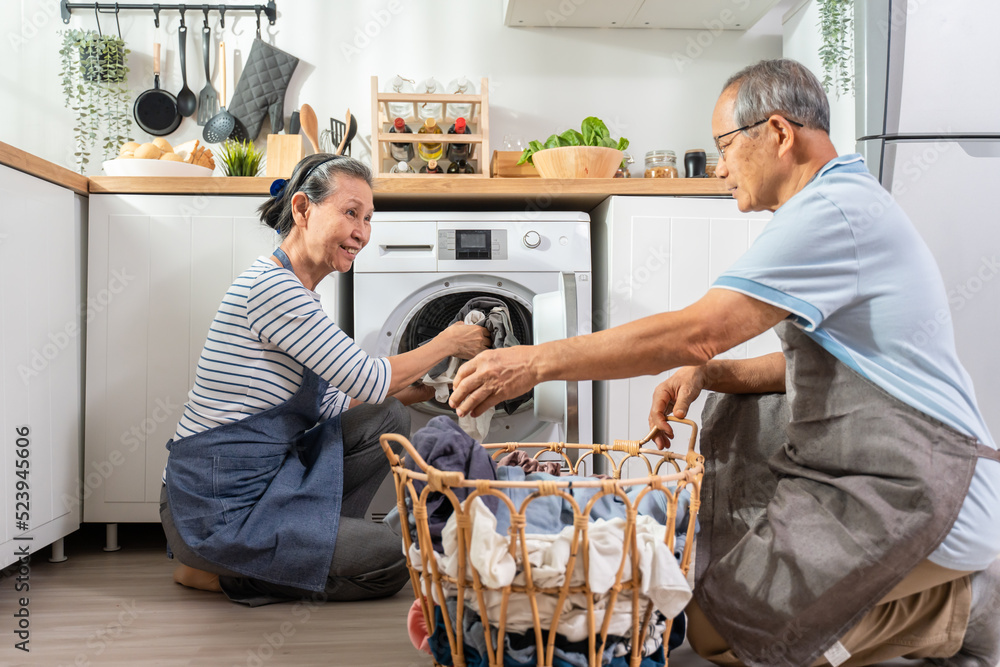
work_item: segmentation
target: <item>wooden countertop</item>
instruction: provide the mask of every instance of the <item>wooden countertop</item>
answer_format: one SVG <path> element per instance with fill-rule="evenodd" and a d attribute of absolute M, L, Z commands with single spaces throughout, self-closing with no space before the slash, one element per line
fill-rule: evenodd
<path fill-rule="evenodd" d="M 17 170 L 22 171 L 86 196 L 89 192 L 89 181 L 87 177 L 16 148 L 0 141 L 0 163 Z"/>
<path fill-rule="evenodd" d="M 618 195 L 647 196 L 729 196 L 720 179 L 571 179 L 450 177 L 446 176 L 414 176 L 376 179 L 374 190 L 376 206 L 381 210 L 454 210 L 474 208 L 489 208 L 513 210 L 592 210 L 609 196 Z M 89 178 L 0 142 L 0 163 L 83 194 L 267 195 L 273 178 L 137 178 L 94 176 Z"/>
<path fill-rule="evenodd" d="M 374 190 L 376 206 L 382 210 L 429 210 L 481 208 L 486 207 L 495 208 L 543 210 L 591 210 L 611 195 L 681 196 L 729 196 L 720 179 L 579 179 L 415 177 L 411 178 L 392 178 L 376 179 Z M 122 178 L 95 176 L 90 179 L 90 193 L 140 194 L 263 195 L 267 194 L 273 178 Z"/>

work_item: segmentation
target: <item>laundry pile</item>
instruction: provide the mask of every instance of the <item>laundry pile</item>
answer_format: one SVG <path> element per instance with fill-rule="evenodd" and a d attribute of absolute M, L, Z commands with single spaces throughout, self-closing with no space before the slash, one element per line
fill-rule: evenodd
<path fill-rule="evenodd" d="M 628 586 L 613 594 L 619 570 L 623 585 L 638 575 L 635 591 L 639 596 L 640 622 L 649 603 L 654 610 L 640 636 L 644 638 L 640 651 L 644 667 L 665 664 L 662 636 L 668 619 L 679 615 L 691 597 L 691 587 L 666 543 L 667 496 L 640 484 L 621 495 L 607 494 L 604 488 L 569 485 L 566 498 L 559 494 L 540 496 L 522 505 L 537 488 L 504 488 L 506 499 L 484 494 L 464 503 L 475 489 L 451 488 L 469 519 L 471 535 L 467 548 L 459 544 L 458 516 L 445 493 L 429 492 L 426 504 L 437 570 L 457 581 L 463 564 L 466 579 L 471 581 L 470 565 L 482 584 L 481 598 L 470 584 L 464 587 L 465 602 L 459 617 L 457 585 L 445 581 L 440 592 L 432 586 L 436 615 L 425 646 L 443 666 L 452 664 L 442 605 L 453 623 L 460 618 L 467 665 L 487 665 L 487 626 L 496 652 L 500 620 L 504 620 L 504 665 L 537 664 L 536 612 L 542 637 L 556 631 L 553 665 L 589 665 L 591 627 L 597 628 L 597 648 L 606 621 L 607 635 L 601 665 L 626 665 L 633 645 L 633 591 Z M 414 435 L 413 444 L 428 464 L 442 471 L 459 470 L 469 479 L 540 482 L 590 481 L 594 478 L 559 475 L 559 468 L 529 457 L 508 455 L 496 467 L 488 452 L 445 417 L 437 417 Z M 686 530 L 689 520 L 689 496 L 684 489 L 679 495 L 676 531 Z M 414 521 L 409 526 L 414 539 L 409 555 L 410 564 L 430 578 L 416 541 Z M 683 640 L 683 626 L 675 622 L 668 649 Z M 638 511 L 628 540 L 627 506 L 631 505 Z M 524 521 L 523 543 L 518 530 L 511 537 L 512 507 L 516 525 Z M 510 589 L 528 585 L 528 570 L 535 595 Z M 574 517 L 586 513 L 586 529 L 576 527 Z M 571 590 L 560 604 L 560 593 L 568 581 Z M 424 485 L 414 479 L 415 490 L 421 494 Z M 577 555 L 572 557 L 574 538 L 578 540 Z M 410 616 L 423 614 L 416 605 Z"/>
<path fill-rule="evenodd" d="M 514 333 L 514 328 L 511 322 L 509 307 L 502 300 L 490 297 L 476 297 L 468 301 L 458 313 L 452 324 L 459 322 L 483 326 L 491 336 L 493 350 L 515 346 L 521 344 Z M 451 391 L 451 386 L 458 369 L 464 361 L 456 357 L 452 357 L 432 368 L 422 379 L 421 383 L 435 388 L 435 400 L 443 404 L 447 404 Z M 477 441 L 483 441 L 488 434 L 495 408 L 491 407 L 479 417 L 465 416 L 459 418 L 459 424 L 462 429 Z M 499 403 L 499 407 L 510 415 L 531 396 L 522 396 Z"/>

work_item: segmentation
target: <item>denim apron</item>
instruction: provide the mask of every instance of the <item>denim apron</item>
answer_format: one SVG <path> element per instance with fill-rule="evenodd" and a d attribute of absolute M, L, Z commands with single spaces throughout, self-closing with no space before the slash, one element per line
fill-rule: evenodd
<path fill-rule="evenodd" d="M 807 667 L 832 645 L 945 539 L 961 509 L 979 457 L 998 459 L 998 452 L 900 401 L 846 366 L 789 322 L 777 326 L 786 359 L 786 407 L 779 410 L 763 399 L 758 421 L 745 409 L 745 420 L 738 414 L 745 400 L 707 405 L 701 441 L 706 467 L 694 593 L 700 608 L 744 664 L 756 667 Z M 762 422 L 783 412 L 787 429 L 769 427 Z"/>
<path fill-rule="evenodd" d="M 166 487 L 174 523 L 185 544 L 201 558 L 232 571 L 262 581 L 313 591 L 324 591 L 337 537 L 343 490 L 343 443 L 339 416 L 320 423 L 321 403 L 329 383 L 305 367 L 302 384 L 289 401 L 246 418 L 168 443 L 169 456 L 166 469 Z M 289 269 L 286 256 L 276 254 Z"/>

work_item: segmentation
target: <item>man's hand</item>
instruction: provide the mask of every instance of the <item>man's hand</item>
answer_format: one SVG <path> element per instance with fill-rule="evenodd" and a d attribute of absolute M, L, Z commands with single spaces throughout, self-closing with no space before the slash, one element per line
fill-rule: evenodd
<path fill-rule="evenodd" d="M 538 382 L 534 366 L 534 346 L 522 345 L 498 350 L 486 350 L 460 366 L 453 383 L 453 392 L 449 400 L 451 407 L 455 408 L 458 415 L 478 417 L 487 409 L 505 400 L 519 396 L 532 388 Z"/>
<path fill-rule="evenodd" d="M 653 439 L 660 450 L 670 448 L 670 441 L 675 435 L 666 417 L 671 414 L 677 418 L 684 418 L 690 406 L 706 386 L 705 366 L 689 366 L 680 368 L 654 390 L 653 399 L 648 421 L 651 428 L 655 427 L 660 429 Z"/>

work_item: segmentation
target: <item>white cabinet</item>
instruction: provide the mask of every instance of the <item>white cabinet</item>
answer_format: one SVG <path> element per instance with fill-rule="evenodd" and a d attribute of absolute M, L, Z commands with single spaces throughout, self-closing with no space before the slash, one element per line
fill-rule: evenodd
<path fill-rule="evenodd" d="M 83 275 L 83 238 L 86 213 L 85 199 L 69 190 L 4 166 L 0 166 L 0 202 L 4 203 L 0 224 L 0 360 L 3 371 L 0 397 L 0 568 L 16 561 L 15 550 L 26 545 L 31 554 L 78 529 L 81 509 L 75 495 L 81 464 L 83 321 L 81 314 Z M 30 528 L 26 532 L 17 522 L 25 517 Z"/>
<path fill-rule="evenodd" d="M 649 28 L 691 29 L 715 34 L 722 30 L 748 30 L 776 4 L 777 0 L 702 0 L 696 2 L 665 2 L 659 0 L 541 0 L 503 0 L 503 24 L 510 27 L 554 27 Z"/>
<path fill-rule="evenodd" d="M 771 217 L 769 213 L 740 213 L 733 199 L 646 197 L 611 197 L 591 214 L 594 251 L 594 332 L 662 312 L 679 310 L 693 303 L 706 293 L 713 281 L 746 250 Z M 648 416 L 653 390 L 670 372 L 659 375 L 595 383 L 595 442 L 609 443 L 616 439 L 639 439 L 648 433 Z M 774 331 L 768 331 L 722 355 L 727 358 L 748 358 L 780 350 L 780 344 Z M 703 402 L 703 397 L 691 409 L 689 416 L 698 422 Z"/>
<path fill-rule="evenodd" d="M 194 381 L 196 367 L 210 325 L 231 282 L 261 255 L 270 255 L 279 237 L 260 222 L 256 210 L 264 196 L 94 195 L 90 202 L 85 458 L 83 476 L 84 520 L 90 522 L 159 522 L 158 505 L 162 474 L 167 458 L 166 442 L 172 437 Z M 335 284 L 328 278 L 319 287 L 324 306 L 332 315 Z"/>

